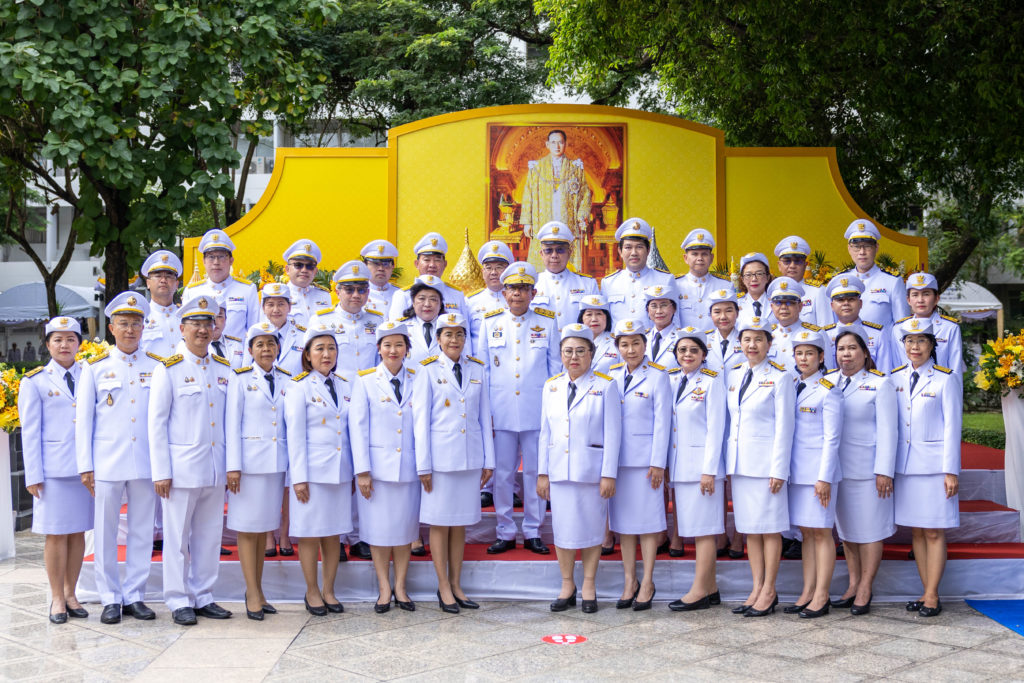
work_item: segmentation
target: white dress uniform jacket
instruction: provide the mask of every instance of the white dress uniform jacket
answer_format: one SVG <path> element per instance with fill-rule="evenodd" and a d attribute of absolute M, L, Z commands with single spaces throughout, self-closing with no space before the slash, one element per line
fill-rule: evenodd
<path fill-rule="evenodd" d="M 437 318 L 431 322 L 430 343 L 426 342 L 425 321 L 414 315 L 412 317 L 400 319 L 407 325 L 410 342 L 410 354 L 407 361 L 410 365 L 417 364 L 429 357 L 441 354 L 437 339 Z"/>
<path fill-rule="evenodd" d="M 468 321 L 472 319 L 464 296 L 461 291 L 442 282 L 440 286 L 444 309 L 441 314 L 458 312 Z M 386 319 L 395 320 L 403 317 L 405 311 L 411 307 L 410 286 L 402 289 L 393 296 L 390 308 L 387 313 Z M 467 339 L 466 353 L 471 353 L 470 338 Z M 471 330 L 466 333 L 471 338 Z"/>
<path fill-rule="evenodd" d="M 839 459 L 839 447 L 843 431 L 842 392 L 818 372 L 806 379 L 799 379 L 797 383 L 804 382 L 805 387 L 796 398 L 795 419 L 789 482 L 798 485 L 813 485 L 820 481 L 836 484 L 842 477 Z"/>
<path fill-rule="evenodd" d="M 675 354 L 676 334 L 678 329 L 673 322 L 664 329 L 659 331 L 653 326 L 646 332 L 647 344 L 647 351 L 646 355 L 649 360 L 663 367 L 667 370 L 678 367 L 678 362 Z M 654 355 L 655 336 L 660 333 L 660 340 L 658 344 L 658 354 Z"/>
<path fill-rule="evenodd" d="M 916 370 L 909 365 L 893 370 L 892 377 L 896 390 L 899 408 L 899 437 L 896 459 L 896 473 L 908 475 L 927 474 L 960 474 L 960 447 L 962 420 L 962 386 L 960 376 L 947 368 L 935 365 L 929 360 Z M 916 372 L 920 378 L 911 392 L 912 374 Z"/>
<path fill-rule="evenodd" d="M 617 349 L 614 338 L 610 333 L 604 332 L 594 339 L 596 349 L 594 355 L 592 366 L 592 371 L 607 374 L 612 366 L 622 361 Z"/>
<path fill-rule="evenodd" d="M 629 386 L 625 388 L 626 364 L 621 363 L 611 367 L 611 374 L 616 384 L 620 397 L 622 418 L 619 466 L 641 468 L 651 467 L 664 468 L 668 457 L 672 412 L 672 406 L 668 376 L 662 366 L 653 366 L 644 361 L 634 370 Z"/>
<path fill-rule="evenodd" d="M 830 301 L 826 293 L 826 288 L 801 281 L 804 292 L 800 317 L 801 321 L 816 325 L 820 328 L 835 321 L 831 308 Z"/>
<path fill-rule="evenodd" d="M 308 327 L 309 323 L 319 311 L 333 307 L 331 292 L 325 288 L 314 283 L 306 287 L 301 288 L 290 282 L 287 284 L 290 294 L 290 305 L 289 318 L 291 322 L 303 327 Z"/>
<path fill-rule="evenodd" d="M 291 375 L 278 366 L 266 373 L 258 366 L 253 365 L 235 370 L 228 386 L 226 414 L 227 431 L 226 436 L 226 471 L 237 471 L 247 474 L 266 474 L 287 472 L 288 460 L 284 404 L 287 393 L 291 388 Z M 274 389 L 272 395 L 264 374 L 270 374 L 274 380 Z"/>
<path fill-rule="evenodd" d="M 622 426 L 620 396 L 615 382 L 611 377 L 602 373 L 588 372 L 575 380 L 577 389 L 572 405 L 568 406 L 569 382 L 568 373 L 562 373 L 549 379 L 544 388 L 542 402 L 542 414 L 538 453 L 538 475 L 547 475 L 552 482 L 599 483 L 601 478 L 617 478 Z"/>
<path fill-rule="evenodd" d="M 772 323 L 778 323 L 771 308 L 769 299 L 767 298 L 767 289 L 757 301 L 761 304 L 760 309 L 760 316 L 762 319 Z M 741 314 L 746 310 L 750 311 L 749 315 L 756 315 L 756 308 L 749 292 L 737 296 L 737 303 Z"/>
<path fill-rule="evenodd" d="M 772 331 L 772 343 L 769 353 L 769 357 L 789 369 L 794 371 L 794 377 L 798 374 L 794 369 L 795 365 L 793 350 L 794 346 L 793 339 L 801 330 L 819 330 L 814 324 L 799 321 L 789 326 L 784 326 L 780 323 L 776 325 Z"/>
<path fill-rule="evenodd" d="M 560 332 L 565 325 L 576 323 L 579 316 L 581 299 L 587 295 L 600 293 L 597 281 L 592 277 L 575 273 L 567 269 L 555 274 L 545 270 L 539 273 L 535 287 L 537 292 L 530 306 L 554 311 L 556 324 Z"/>
<path fill-rule="evenodd" d="M 673 284 L 674 278 L 671 273 L 650 268 L 645 265 L 640 271 L 634 273 L 624 268 L 603 278 L 600 284 L 601 293 L 607 298 L 613 321 L 630 318 L 646 320 L 646 299 L 643 291 L 648 287 L 659 285 L 668 287 Z"/>
<path fill-rule="evenodd" d="M 226 321 L 223 334 L 238 339 L 244 339 L 250 326 L 259 322 L 261 313 L 257 290 L 254 284 L 240 277 L 230 276 L 220 283 L 213 283 L 207 278 L 200 282 L 186 286 L 182 294 L 183 303 L 204 294 L 221 299 L 226 311 Z"/>
<path fill-rule="evenodd" d="M 22 439 L 26 486 L 42 483 L 49 478 L 77 477 L 78 472 L 73 435 L 76 409 L 76 399 L 63 378 L 66 372 L 70 372 L 77 388 L 83 370 L 77 362 L 68 369 L 63 368 L 55 361 L 51 360 L 42 368 L 31 371 L 25 375 L 21 382 L 18 400 L 18 407 L 22 425 Z"/>
<path fill-rule="evenodd" d="M 150 302 L 150 311 L 145 324 L 140 342 L 140 349 L 144 352 L 150 352 L 162 357 L 166 357 L 174 354 L 176 346 L 181 340 L 180 323 L 177 317 L 178 305 L 162 306 L 154 302 Z"/>
<path fill-rule="evenodd" d="M 443 354 L 423 360 L 416 374 L 413 391 L 416 395 L 414 413 L 416 445 L 416 467 L 418 476 L 435 472 L 459 472 L 480 469 L 494 469 L 493 431 L 487 376 L 483 361 L 463 354 L 459 362 L 463 380 L 461 386 L 455 377 L 452 360 Z"/>
<path fill-rule="evenodd" d="M 369 285 L 370 289 L 366 307 L 380 312 L 390 312 L 394 297 L 397 292 L 401 291 L 400 288 L 388 282 L 384 287 L 379 287 L 371 282 Z"/>
<path fill-rule="evenodd" d="M 883 372 L 889 372 L 895 367 L 894 363 L 897 356 L 893 347 L 893 334 L 889 326 L 882 326 L 881 324 L 867 321 L 861 318 L 859 322 L 868 336 L 867 346 L 876 368 Z M 830 344 L 826 362 L 831 369 L 837 367 L 835 343 L 838 334 L 842 331 L 843 325 L 839 323 L 833 323 L 821 329 L 828 337 Z"/>
<path fill-rule="evenodd" d="M 966 368 L 962 356 L 962 341 L 960 325 L 956 319 L 951 317 L 942 315 L 936 310 L 930 318 L 934 335 L 936 339 L 936 363 L 941 366 L 949 368 L 962 376 Z M 894 366 L 910 363 L 901 337 L 900 324 L 909 317 L 896 321 L 892 327 L 891 361 Z"/>
<path fill-rule="evenodd" d="M 469 321 L 471 328 L 470 332 L 473 342 L 473 348 L 478 355 L 484 355 L 477 341 L 480 337 L 480 328 L 486 314 L 506 307 L 506 303 L 502 288 L 495 292 L 485 287 L 472 293 L 466 297 L 466 302 L 470 315 Z"/>
<path fill-rule="evenodd" d="M 828 372 L 827 378 L 843 393 L 843 428 L 839 449 L 840 465 L 844 479 L 872 480 L 877 475 L 893 477 L 896 458 L 896 447 L 898 439 L 898 411 L 896 393 L 893 384 L 885 374 L 875 370 L 863 370 L 848 378 L 837 371 Z"/>
<path fill-rule="evenodd" d="M 326 309 L 318 311 L 315 321 L 324 324 L 333 330 L 338 347 L 338 356 L 336 372 L 346 377 L 356 377 L 358 371 L 374 367 L 379 361 L 376 345 L 376 327 L 385 320 L 379 312 L 365 309 L 355 314 L 346 312 L 339 306 L 332 309 Z"/>
<path fill-rule="evenodd" d="M 299 326 L 288 320 L 282 328 L 277 329 L 276 334 L 280 347 L 279 355 L 275 364 L 279 368 L 291 376 L 299 375 L 302 371 L 301 361 L 303 350 L 303 337 L 307 328 Z M 243 358 L 242 367 L 254 365 L 253 359 L 247 347 Z"/>
<path fill-rule="evenodd" d="M 791 374 L 772 361 L 766 359 L 752 369 L 747 362 L 733 366 L 728 375 L 728 403 L 730 428 L 726 458 L 727 473 L 749 477 L 789 480 L 794 424 L 795 385 Z M 748 370 L 752 370 L 752 377 L 741 402 L 739 395 L 744 377 Z"/>
<path fill-rule="evenodd" d="M 727 285 L 731 288 L 731 280 L 709 273 L 702 277 L 698 277 L 689 272 L 675 278 L 675 285 L 678 293 L 677 302 L 676 322 L 679 327 L 693 327 L 697 329 L 707 329 L 712 325 L 708 297 L 712 291 Z"/>
<path fill-rule="evenodd" d="M 701 368 L 691 373 L 685 373 L 680 368 L 670 372 L 670 387 L 673 404 L 673 423 L 668 464 L 670 477 L 673 482 L 698 482 L 704 473 L 720 479 L 725 476 L 723 456 L 727 425 L 726 388 L 723 375 L 706 368 Z M 676 398 L 680 385 L 685 377 L 687 381 L 682 393 Z"/>
<path fill-rule="evenodd" d="M 890 274 L 880 269 L 877 265 L 873 265 L 871 269 L 865 273 L 861 273 L 855 269 L 844 272 L 855 274 L 864 283 L 864 291 L 861 297 L 863 305 L 860 315 L 862 319 L 874 321 L 883 326 L 889 326 L 896 320 L 907 316 L 911 313 L 907 300 L 905 284 L 902 278 Z M 836 321 L 833 313 L 831 321 Z"/>
<path fill-rule="evenodd" d="M 721 333 L 717 328 L 711 329 L 706 332 L 708 353 L 705 365 L 710 369 L 718 373 L 725 379 L 728 370 L 732 368 L 736 363 L 741 362 L 745 359 L 739 339 L 738 331 L 734 327 L 727 337 L 723 337 Z M 726 341 L 724 352 L 722 342 Z"/>
<path fill-rule="evenodd" d="M 394 482 L 408 482 L 417 481 L 415 453 L 415 431 L 412 405 L 414 394 L 413 388 L 416 372 L 411 368 L 402 368 L 399 373 L 402 401 L 396 399 L 389 371 L 381 364 L 375 368 L 362 371 L 354 384 L 349 413 L 349 426 L 354 472 L 358 474 L 370 472 L 375 480 Z"/>
<path fill-rule="evenodd" d="M 336 373 L 330 374 L 338 399 L 336 407 L 322 374 L 315 371 L 295 376 L 285 398 L 286 439 L 288 443 L 289 481 L 293 484 L 302 483 L 341 484 L 353 480 L 353 470 L 348 421 L 352 384 L 344 377 Z"/>

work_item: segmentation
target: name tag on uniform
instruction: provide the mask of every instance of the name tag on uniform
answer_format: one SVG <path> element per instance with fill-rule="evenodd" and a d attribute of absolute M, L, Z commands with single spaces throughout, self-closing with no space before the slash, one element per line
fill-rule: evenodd
<path fill-rule="evenodd" d="M 243 302 L 245 298 L 241 297 L 228 297 L 228 301 L 231 302 Z"/>
<path fill-rule="evenodd" d="M 813 414 L 817 413 L 817 409 L 812 407 L 800 407 L 798 412 L 804 413 Z"/>
<path fill-rule="evenodd" d="M 220 385 L 227 386 L 229 382 L 227 378 L 225 377 L 218 377 L 217 381 L 219 386 Z"/>
<path fill-rule="evenodd" d="M 445 308 L 448 309 L 457 309 L 458 305 L 455 303 L 445 303 Z"/>
<path fill-rule="evenodd" d="M 936 393 L 934 392 L 928 392 L 922 391 L 919 396 L 926 397 L 932 397 L 932 398 L 936 397 Z"/>
<path fill-rule="evenodd" d="M 880 293 L 884 294 L 888 292 L 887 291 L 886 288 L 875 288 L 870 290 L 871 295 L 872 294 L 876 293 Z"/>
<path fill-rule="evenodd" d="M 643 392 L 637 391 L 633 393 L 635 397 L 644 399 L 649 398 L 649 394 Z"/>
<path fill-rule="evenodd" d="M 869 385 L 860 385 L 857 390 L 872 391 L 876 391 L 876 387 Z"/>
<path fill-rule="evenodd" d="M 770 380 L 761 380 L 763 381 L 759 381 L 758 386 L 763 387 L 770 387 L 775 385 L 774 381 Z"/>
<path fill-rule="evenodd" d="M 693 393 L 695 394 L 691 394 L 691 400 L 695 402 L 702 402 L 706 399 L 704 394 Z"/>
<path fill-rule="evenodd" d="M 481 384 L 481 380 L 475 379 L 471 379 L 469 380 L 470 384 Z"/>
<path fill-rule="evenodd" d="M 603 390 L 593 390 L 593 389 L 588 391 L 589 396 L 590 395 L 599 396 L 603 396 Z"/>
<path fill-rule="evenodd" d="M 581 294 L 585 293 L 585 290 L 581 288 L 571 288 L 569 291 L 570 294 Z"/>

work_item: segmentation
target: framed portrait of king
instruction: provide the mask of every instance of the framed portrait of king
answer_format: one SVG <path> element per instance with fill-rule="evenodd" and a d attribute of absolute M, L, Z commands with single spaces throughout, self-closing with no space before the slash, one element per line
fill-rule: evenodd
<path fill-rule="evenodd" d="M 488 128 L 488 239 L 506 243 L 517 259 L 530 261 L 539 271 L 544 269 L 535 235 L 544 224 L 553 220 L 563 221 L 573 231 L 573 251 L 569 265 L 573 270 L 599 277 L 621 267 L 613 235 L 623 218 L 627 126 L 623 123 L 570 124 L 564 123 L 489 123 Z"/>

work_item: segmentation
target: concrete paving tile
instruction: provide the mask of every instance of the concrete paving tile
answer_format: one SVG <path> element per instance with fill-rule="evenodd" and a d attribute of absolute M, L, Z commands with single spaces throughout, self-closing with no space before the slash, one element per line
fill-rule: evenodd
<path fill-rule="evenodd" d="M 77 662 L 84 666 L 96 668 L 101 670 L 110 664 L 118 662 L 128 662 L 140 660 L 151 661 L 161 654 L 163 650 L 126 641 L 119 641 L 114 643 L 98 647 L 64 652 L 60 654 L 66 659 Z"/>
<path fill-rule="evenodd" d="M 1024 668 L 1024 663 L 1020 658 L 979 650 L 964 650 L 935 660 L 935 663 L 944 665 L 948 669 L 960 672 L 985 673 L 996 676 L 1010 672 L 1014 672 Z"/>
<path fill-rule="evenodd" d="M 745 628 L 737 626 L 721 626 L 695 631 L 690 636 L 693 642 L 709 645 L 717 645 L 735 648 L 742 648 L 781 637 L 786 634 L 774 634 L 759 628 Z"/>
<path fill-rule="evenodd" d="M 141 683 L 195 683 L 196 678 L 195 669 L 165 668 L 149 666 L 136 676 L 135 680 Z M 266 673 L 266 669 L 261 667 L 253 667 L 251 668 L 239 668 L 221 669 L 217 671 L 216 676 L 217 683 L 249 683 L 262 680 Z"/>
<path fill-rule="evenodd" d="M 937 681 L 955 680 L 959 683 L 974 683 L 982 681 L 991 680 L 990 674 L 979 672 L 951 672 L 948 667 L 932 662 L 924 662 L 893 673 L 889 676 L 894 680 L 925 683 L 933 683 Z"/>
<path fill-rule="evenodd" d="M 292 647 L 300 648 L 383 631 L 390 631 L 401 626 L 395 622 L 352 615 L 343 615 L 342 619 L 322 619 L 315 617 L 311 617 L 301 632 L 296 638 Z"/>
<path fill-rule="evenodd" d="M 539 675 L 565 665 L 566 657 L 572 657 L 572 652 L 566 653 L 565 650 L 582 646 L 558 646 L 547 644 L 540 644 L 513 652 L 507 652 L 481 658 L 465 666 L 461 671 L 467 680 L 492 680 L 498 677 L 509 679 L 517 679 L 522 677 Z"/>
<path fill-rule="evenodd" d="M 861 680 L 865 676 L 849 672 L 831 670 L 824 666 L 809 664 L 802 664 L 787 658 L 777 657 L 748 650 L 740 654 L 732 653 L 701 662 L 702 666 L 727 672 L 730 677 L 734 674 L 753 677 L 762 680 L 785 681 L 801 680 L 816 681 L 826 680 L 835 681 L 850 681 Z"/>
<path fill-rule="evenodd" d="M 688 637 L 683 636 L 672 638 L 665 641 L 657 647 L 657 657 L 665 663 L 674 663 L 685 667 L 734 651 L 727 647 L 694 643 Z"/>
<path fill-rule="evenodd" d="M 725 677 L 722 671 L 709 668 L 699 664 L 693 664 L 678 668 L 664 669 L 653 674 L 650 678 L 658 680 L 706 681 L 710 683 L 720 683 Z M 730 671 L 727 680 L 735 682 L 748 682 L 762 681 L 766 679 L 745 676 Z"/>
<path fill-rule="evenodd" d="M 839 654 L 840 649 L 826 644 L 805 641 L 794 638 L 785 638 L 772 641 L 765 646 L 766 651 L 770 651 L 772 655 L 799 660 L 808 660 L 820 657 Z"/>
<path fill-rule="evenodd" d="M 898 670 L 913 664 L 912 659 L 890 655 L 882 655 L 862 649 L 853 650 L 840 650 L 839 654 L 816 660 L 815 664 L 855 673 L 880 677 L 886 677 Z"/>
<path fill-rule="evenodd" d="M 0 639 L 0 662 L 8 662 L 27 657 L 37 657 L 40 655 L 39 651 L 4 639 Z"/>
<path fill-rule="evenodd" d="M 950 646 L 927 642 L 910 638 L 889 637 L 866 647 L 867 650 L 878 655 L 902 657 L 909 659 L 914 662 L 930 661 L 959 650 Z"/>
<path fill-rule="evenodd" d="M 910 637 L 931 642 L 969 648 L 979 645 L 991 639 L 992 633 L 963 627 L 959 625 L 941 624 L 930 624 L 914 630 Z"/>
<path fill-rule="evenodd" d="M 233 612 L 232 619 L 225 620 L 199 619 L 199 628 L 195 627 L 186 628 L 181 636 L 183 640 L 202 638 L 250 638 L 254 639 L 267 638 L 294 638 L 307 623 L 309 615 L 305 613 L 291 612 L 272 615 L 264 615 L 264 621 L 256 621 L 247 618 L 244 605 L 230 604 L 224 603 L 223 607 Z"/>
<path fill-rule="evenodd" d="M 2 634 L 9 639 L 32 648 L 58 655 L 66 654 L 73 651 L 93 648 L 120 642 L 119 639 L 79 626 L 72 622 L 62 625 L 54 625 L 47 622 L 38 625 L 34 624 L 10 628 Z"/>
<path fill-rule="evenodd" d="M 440 652 L 429 655 L 394 652 L 375 652 L 362 649 L 355 651 L 340 649 L 332 655 L 321 653 L 320 661 L 335 668 L 362 676 L 383 680 L 420 673 L 441 668 L 450 664 Z"/>
<path fill-rule="evenodd" d="M 879 640 L 882 636 L 868 632 L 855 630 L 838 625 L 839 626 L 829 626 L 828 628 L 812 629 L 793 635 L 791 639 L 797 642 L 816 643 L 842 648 L 856 647 Z"/>
<path fill-rule="evenodd" d="M 24 680 L 43 675 L 49 676 L 58 675 L 68 671 L 71 667 L 67 661 L 54 657 L 39 658 L 0 663 L 0 680 L 9 681 Z"/>
<path fill-rule="evenodd" d="M 155 658 L 149 668 L 162 669 L 217 669 L 219 678 L 221 670 L 236 668 L 261 668 L 264 672 L 269 671 L 276 661 L 285 651 L 291 642 L 291 638 L 230 639 L 224 638 L 213 638 L 209 639 L 179 639 Z"/>
<path fill-rule="evenodd" d="M 1024 636 L 1019 635 L 1003 627 L 1002 632 L 1010 635 L 999 635 L 985 642 L 978 645 L 975 649 L 989 650 L 1024 660 Z"/>

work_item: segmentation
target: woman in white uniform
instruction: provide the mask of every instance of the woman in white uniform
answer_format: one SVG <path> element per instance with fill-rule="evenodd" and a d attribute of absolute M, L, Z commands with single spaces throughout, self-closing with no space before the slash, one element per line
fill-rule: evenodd
<path fill-rule="evenodd" d="M 551 502 L 553 536 L 562 582 L 558 598 L 550 604 L 551 611 L 559 612 L 575 605 L 577 592 L 574 577 L 576 549 L 581 549 L 584 579 L 582 589 L 582 610 L 587 613 L 597 612 L 596 576 L 608 512 L 607 500 L 614 495 L 621 438 L 621 404 L 617 386 L 610 376 L 592 371 L 595 350 L 592 331 L 579 323 L 564 326 L 561 334 L 560 351 L 565 372 L 550 378 L 543 389 L 537 490 L 541 497 Z"/>
<path fill-rule="evenodd" d="M 445 612 L 458 613 L 460 609 L 477 609 L 479 605 L 467 597 L 461 586 L 461 578 L 467 525 L 475 524 L 481 519 L 480 489 L 492 475 L 494 467 L 493 433 L 486 371 L 482 360 L 463 354 L 469 332 L 469 322 L 459 313 L 442 314 L 437 320 L 437 340 L 441 353 L 423 360 L 416 374 L 413 390 L 416 396 L 413 406 L 416 443 L 416 470 L 422 485 L 419 515 L 420 522 L 431 525 L 429 543 L 438 583 L 437 594 L 440 608 Z"/>
<path fill-rule="evenodd" d="M 673 404 L 672 438 L 670 443 L 669 472 L 674 487 L 676 524 L 680 536 L 695 538 L 696 556 L 694 579 L 688 592 L 681 598 L 670 603 L 669 608 L 674 611 L 688 611 L 706 609 L 721 602 L 715 573 L 716 555 L 716 537 L 725 531 L 725 487 L 723 453 L 727 424 L 726 388 L 723 376 L 704 366 L 709 351 L 705 345 L 706 333 L 689 327 L 677 331 L 675 354 L 679 369 L 670 372 L 670 387 Z"/>
<path fill-rule="evenodd" d="M 841 329 L 835 340 L 838 372 L 829 375 L 843 393 L 843 422 L 852 427 L 843 430 L 839 451 L 842 478 L 836 493 L 836 524 L 848 568 L 849 584 L 841 598 L 830 603 L 834 608 L 849 608 L 853 615 L 869 614 L 873 583 L 882 559 L 883 541 L 894 533 L 893 482 L 898 434 L 898 412 L 896 394 L 892 381 L 883 373 L 874 368 L 868 345 L 868 335 L 858 323 Z"/>
<path fill-rule="evenodd" d="M 348 416 L 352 382 L 335 372 L 338 349 L 332 329 L 321 322 L 312 321 L 304 337 L 303 365 L 304 372 L 294 378 L 285 398 L 285 411 L 290 489 L 290 532 L 299 539 L 299 558 L 306 584 L 305 603 L 307 611 L 316 616 L 343 612 L 343 607 L 336 598 L 334 586 L 341 550 L 338 536 L 352 531 L 352 456 L 350 451 Z M 322 589 L 317 584 L 318 551 L 322 561 Z"/>
<path fill-rule="evenodd" d="M 784 608 L 785 613 L 797 613 L 802 618 L 818 618 L 828 613 L 830 605 L 829 589 L 835 566 L 836 554 L 832 531 L 835 520 L 835 500 L 834 489 L 841 477 L 838 452 L 843 427 L 842 414 L 842 392 L 824 375 L 827 338 L 818 331 L 805 329 L 792 335 L 793 353 L 797 373 L 795 419 L 788 494 L 790 523 L 800 528 L 803 539 L 802 551 L 803 589 L 795 604 Z"/>
<path fill-rule="evenodd" d="M 409 365 L 414 365 L 426 358 L 441 353 L 437 344 L 437 327 L 438 317 L 445 308 L 440 279 L 432 275 L 422 275 L 417 277 L 409 291 L 411 304 L 404 312 L 401 321 L 405 323 L 410 343 Z"/>
<path fill-rule="evenodd" d="M 910 363 L 893 371 L 892 378 L 896 388 L 899 410 L 899 438 L 897 452 L 894 503 L 896 524 L 912 528 L 914 556 L 924 588 L 921 598 L 907 603 L 906 609 L 926 617 L 937 616 L 942 610 L 938 590 L 946 562 L 945 529 L 959 527 L 958 477 L 960 466 L 960 444 L 962 421 L 962 386 L 959 374 L 934 362 L 936 342 L 930 320 L 911 318 L 901 323 L 902 341 Z"/>
<path fill-rule="evenodd" d="M 592 371 L 607 374 L 611 366 L 621 362 L 612 333 L 613 323 L 607 298 L 602 295 L 586 295 L 580 299 L 580 311 L 577 322 L 591 330 L 595 347 Z"/>
<path fill-rule="evenodd" d="M 783 367 L 767 358 L 771 345 L 770 325 L 765 318 L 744 313 L 740 315 L 737 327 L 746 361 L 733 367 L 728 374 L 728 408 L 730 424 L 726 458 L 727 471 L 731 478 L 736 530 L 747 535 L 747 548 L 753 581 L 752 593 L 743 604 L 733 609 L 734 613 L 755 617 L 764 616 L 774 611 L 778 598 L 775 586 L 781 556 L 781 532 L 790 528 L 786 482 L 789 476 L 794 424 L 795 387 L 792 376 Z"/>
<path fill-rule="evenodd" d="M 271 322 L 263 322 L 250 327 L 246 336 L 246 350 L 254 364 L 235 370 L 229 384 L 226 405 L 226 458 L 228 497 L 227 528 L 237 531 L 239 559 L 246 584 L 246 612 L 249 619 L 263 620 L 265 613 L 275 614 L 276 610 L 268 604 L 262 588 L 266 534 L 281 526 L 281 507 L 288 461 L 284 409 L 290 374 L 275 365 L 280 349 L 276 328 Z"/>
<path fill-rule="evenodd" d="M 404 367 L 410 342 L 406 327 L 402 322 L 388 321 L 377 326 L 376 333 L 378 354 L 383 361 L 375 368 L 360 371 L 353 392 L 349 417 L 354 468 L 358 487 L 357 504 L 361 539 L 369 544 L 378 581 L 379 595 L 374 607 L 376 613 L 387 613 L 393 598 L 398 607 L 407 611 L 415 611 L 415 603 L 410 600 L 406 588 L 412 542 L 419 538 L 420 481 L 417 477 L 412 401 L 415 370 Z M 393 558 L 395 569 L 394 586 L 390 580 L 390 563 Z"/>
<path fill-rule="evenodd" d="M 85 618 L 89 615 L 76 598 L 75 591 L 84 556 L 84 532 L 93 529 L 94 515 L 93 499 L 79 477 L 73 430 L 76 410 L 75 389 L 82 370 L 74 358 L 81 342 L 81 327 L 74 318 L 57 316 L 45 325 L 45 344 L 51 359 L 46 365 L 28 372 L 21 382 L 18 403 L 21 425 L 26 488 L 33 497 L 33 533 L 45 535 L 44 561 L 51 592 L 49 621 L 56 624 L 66 624 L 68 617 Z"/>
<path fill-rule="evenodd" d="M 624 576 L 623 594 L 615 605 L 617 609 L 633 608 L 635 612 L 650 609 L 655 595 L 653 576 L 657 548 L 658 534 L 666 529 L 665 505 L 663 487 L 671 424 L 671 403 L 668 375 L 662 367 L 647 361 L 645 327 L 638 318 L 618 321 L 614 330 L 617 349 L 624 362 L 611 367 L 611 374 L 621 396 L 622 434 L 617 471 L 615 496 L 609 500 L 611 530 L 619 534 Z M 643 564 L 643 579 L 639 582 L 636 575 L 636 551 L 638 536 Z"/>

